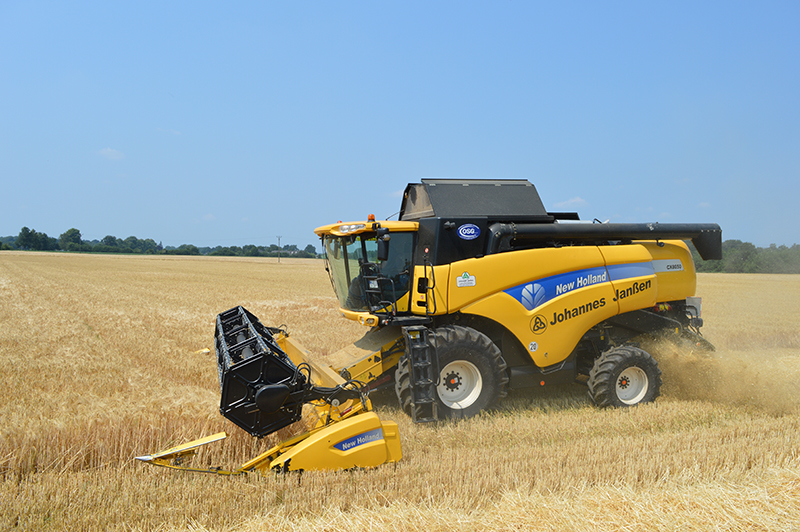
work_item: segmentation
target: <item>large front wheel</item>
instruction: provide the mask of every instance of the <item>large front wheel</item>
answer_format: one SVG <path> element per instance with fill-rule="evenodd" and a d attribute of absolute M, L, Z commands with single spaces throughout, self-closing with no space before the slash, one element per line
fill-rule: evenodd
<path fill-rule="evenodd" d="M 508 379 L 506 372 L 506 364 L 497 346 L 485 335 L 472 328 L 452 325 L 438 328 L 431 337 L 438 357 L 440 372 L 437 394 L 439 415 L 439 419 L 470 417 L 492 406 L 498 400 L 506 395 L 505 389 Z"/>

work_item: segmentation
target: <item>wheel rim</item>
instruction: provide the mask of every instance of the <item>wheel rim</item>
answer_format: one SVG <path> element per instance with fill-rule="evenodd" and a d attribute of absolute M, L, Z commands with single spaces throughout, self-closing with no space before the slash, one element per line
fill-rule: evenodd
<path fill-rule="evenodd" d="M 458 410 L 467 408 L 476 402 L 482 392 L 482 377 L 480 372 L 474 364 L 463 360 L 458 360 L 447 364 L 440 372 L 440 383 L 437 388 L 437 392 L 441 401 L 449 408 Z"/>
<path fill-rule="evenodd" d="M 618 377 L 616 383 L 616 390 L 617 396 L 621 402 L 627 405 L 637 404 L 643 399 L 647 392 L 649 384 L 649 380 L 645 371 L 634 365 L 623 370 Z"/>

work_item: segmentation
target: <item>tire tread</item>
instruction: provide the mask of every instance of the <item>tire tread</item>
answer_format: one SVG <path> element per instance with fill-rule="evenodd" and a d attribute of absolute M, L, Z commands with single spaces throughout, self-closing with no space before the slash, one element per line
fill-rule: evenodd
<path fill-rule="evenodd" d="M 624 368 L 635 364 L 648 374 L 649 380 L 651 381 L 650 388 L 641 403 L 654 401 L 659 395 L 662 382 L 661 371 L 656 362 L 650 354 L 635 346 L 625 345 L 612 348 L 602 354 L 595 362 L 588 379 L 588 394 L 595 405 L 602 408 L 632 406 L 620 402 L 616 394 L 616 378 Z"/>

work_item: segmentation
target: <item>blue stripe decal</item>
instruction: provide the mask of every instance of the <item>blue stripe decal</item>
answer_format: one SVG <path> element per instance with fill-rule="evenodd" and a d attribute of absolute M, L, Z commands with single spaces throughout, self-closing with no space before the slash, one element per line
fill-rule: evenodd
<path fill-rule="evenodd" d="M 607 266 L 608 271 L 612 281 L 617 281 L 635 277 L 650 276 L 655 274 L 654 268 L 652 262 L 647 262 L 612 265 Z"/>
<path fill-rule="evenodd" d="M 606 267 L 596 267 L 568 272 L 525 283 L 505 290 L 505 292 L 514 298 L 528 310 L 531 311 L 557 297 L 574 290 L 610 281 L 618 281 L 634 277 L 651 276 L 655 274 L 652 262 L 611 265 Z"/>
<path fill-rule="evenodd" d="M 577 289 L 609 281 L 609 275 L 604 267 L 594 267 L 560 274 L 544 278 L 507 289 L 505 292 L 513 297 L 518 301 L 528 310 L 532 310 L 561 295 Z"/>
<path fill-rule="evenodd" d="M 370 431 L 365 432 L 342 441 L 334 445 L 334 447 L 342 451 L 346 451 L 365 444 L 375 441 L 383 440 L 383 432 L 381 427 Z"/>

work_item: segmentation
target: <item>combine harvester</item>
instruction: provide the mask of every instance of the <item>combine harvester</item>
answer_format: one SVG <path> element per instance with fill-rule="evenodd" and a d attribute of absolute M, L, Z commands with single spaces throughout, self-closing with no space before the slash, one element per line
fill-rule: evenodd
<path fill-rule="evenodd" d="M 370 327 L 363 338 L 330 357 L 331 366 L 316 364 L 305 349 L 284 330 L 267 327 L 240 306 L 218 315 L 215 340 L 221 393 L 221 414 L 259 438 L 301 419 L 304 404 L 315 428 L 284 442 L 233 471 L 187 468 L 181 463 L 199 447 L 226 437 L 222 433 L 139 459 L 160 466 L 222 474 L 369 467 L 399 460 L 402 456 L 397 424 L 380 420 L 371 408 L 367 390 L 393 385 L 401 407 L 416 422 L 469 417 L 494 406 L 509 390 L 576 382 L 586 383 L 592 401 L 599 406 L 625 407 L 656 400 L 662 380 L 656 360 L 636 343 L 638 336 L 659 336 L 684 342 L 691 349 L 714 350 L 701 335 L 701 299 L 695 296 L 696 276 L 693 258 L 684 240 L 691 240 L 703 259 L 721 259 L 721 230 L 717 224 L 640 224 L 580 223 L 577 213 L 547 212 L 534 186 L 526 180 L 475 180 L 425 179 L 406 188 L 398 221 L 374 220 L 331 224 L 314 230 L 322 240 L 327 268 L 344 317 Z"/>

